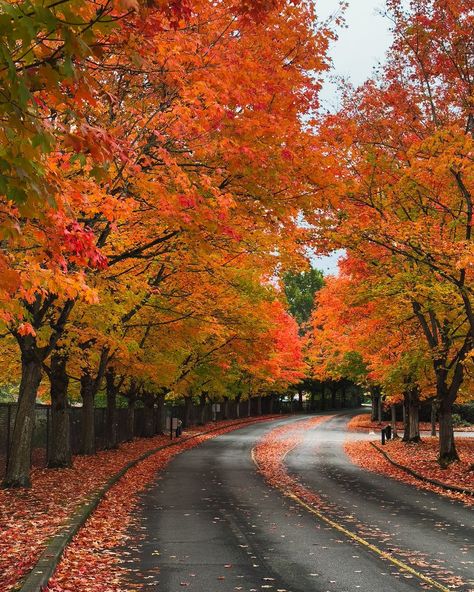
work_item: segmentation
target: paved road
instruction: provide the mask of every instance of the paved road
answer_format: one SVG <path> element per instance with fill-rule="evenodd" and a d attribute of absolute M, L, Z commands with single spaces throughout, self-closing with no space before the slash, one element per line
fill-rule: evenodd
<path fill-rule="evenodd" d="M 324 592 L 328 591 L 405 592 L 434 589 L 399 573 L 398 569 L 319 521 L 316 517 L 268 486 L 257 472 L 250 456 L 251 449 L 262 435 L 274 427 L 295 421 L 295 418 L 249 426 L 216 438 L 178 456 L 143 497 L 136 525 L 131 533 L 135 541 L 123 556 L 133 574 L 129 589 L 140 583 L 145 591 L 178 592 L 185 589 L 195 592 Z M 365 520 L 369 519 L 382 530 L 396 531 L 396 545 L 421 543 L 422 537 L 413 532 L 410 540 L 406 512 L 413 512 L 413 524 L 438 542 L 428 544 L 430 553 L 446 548 L 450 560 L 457 549 L 455 570 L 473 574 L 473 555 L 464 554 L 462 549 L 474 541 L 466 523 L 473 517 L 459 505 L 422 494 L 407 486 L 405 492 L 409 499 L 399 506 L 395 490 L 380 483 L 377 476 L 354 469 L 350 471 L 341 451 L 344 420 L 339 419 L 326 426 L 322 424 L 310 432 L 301 449 L 288 457 L 289 468 L 315 489 L 329 495 L 349 513 Z M 326 458 L 316 466 L 314 455 L 315 445 Z M 429 509 L 435 505 L 449 518 L 434 520 L 435 510 Z M 321 433 L 332 438 L 334 443 L 321 446 Z M 349 470 L 351 486 L 341 485 L 347 476 Z M 324 482 L 322 486 L 318 479 L 320 469 Z M 382 502 L 384 488 L 389 498 Z M 352 529 L 358 525 L 349 519 Z M 467 587 L 452 588 L 465 591 Z M 373 537 L 381 545 L 380 537 Z"/>

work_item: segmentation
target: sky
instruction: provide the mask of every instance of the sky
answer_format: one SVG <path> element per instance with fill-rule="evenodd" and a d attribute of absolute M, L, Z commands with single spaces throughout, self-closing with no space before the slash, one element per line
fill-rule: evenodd
<path fill-rule="evenodd" d="M 356 86 L 364 82 L 371 74 L 374 67 L 383 60 L 391 41 L 391 35 L 389 29 L 390 22 L 380 14 L 384 9 L 384 0 L 349 0 L 349 6 L 345 14 L 347 28 L 339 29 L 339 39 L 334 43 L 330 53 L 333 63 L 332 76 L 342 76 L 346 78 Z M 336 86 L 329 78 L 325 83 L 320 97 L 322 107 L 331 111 L 337 110 L 338 104 L 338 95 Z M 341 256 L 341 251 L 328 257 L 313 257 L 313 265 L 327 274 L 337 273 L 337 259 Z M 320 19 L 324 20 L 338 10 L 338 0 L 315 0 L 316 10 Z"/>

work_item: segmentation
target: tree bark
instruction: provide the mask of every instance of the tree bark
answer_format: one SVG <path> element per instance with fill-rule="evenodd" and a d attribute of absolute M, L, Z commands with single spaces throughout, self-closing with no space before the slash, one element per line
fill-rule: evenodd
<path fill-rule="evenodd" d="M 128 396 L 127 420 L 127 441 L 132 441 L 134 437 L 135 433 L 135 416 L 136 396 Z"/>
<path fill-rule="evenodd" d="M 106 449 L 114 449 L 118 447 L 118 436 L 117 413 L 116 405 L 117 389 L 115 382 L 115 373 L 112 369 L 108 369 L 105 376 L 106 380 L 106 445 Z"/>
<path fill-rule="evenodd" d="M 200 398 L 200 425 L 204 425 L 205 423 L 206 404 L 206 400 L 207 396 L 206 393 L 201 393 Z"/>
<path fill-rule="evenodd" d="M 436 425 L 437 411 L 437 402 L 433 401 L 431 405 L 431 413 L 430 417 L 431 427 L 431 435 L 432 437 L 436 437 L 437 433 Z"/>
<path fill-rule="evenodd" d="M 72 466 L 72 456 L 70 434 L 70 413 L 67 395 L 69 382 L 69 378 L 67 374 L 67 358 L 63 355 L 56 353 L 51 358 L 50 375 L 51 415 L 51 430 L 50 447 L 48 457 L 48 468 L 66 468 Z"/>
<path fill-rule="evenodd" d="M 396 405 L 391 405 L 391 424 L 392 438 L 394 439 L 398 439 L 397 425 L 396 418 Z"/>
<path fill-rule="evenodd" d="M 419 427 L 419 391 L 418 387 L 414 387 L 407 390 L 404 394 L 405 418 L 403 441 L 406 442 L 421 442 Z"/>
<path fill-rule="evenodd" d="M 157 419 L 156 434 L 164 434 L 165 430 L 165 422 L 166 418 L 165 413 L 165 394 L 160 394 L 156 396 L 157 410 Z"/>
<path fill-rule="evenodd" d="M 323 381 L 321 391 L 321 409 L 322 411 L 326 410 L 326 391 L 325 384 Z"/>
<path fill-rule="evenodd" d="M 261 416 L 262 414 L 262 397 L 259 395 L 257 398 L 257 415 Z"/>
<path fill-rule="evenodd" d="M 269 407 L 269 414 L 271 415 L 273 414 L 274 404 L 275 399 L 274 395 L 272 395 L 270 396 Z"/>
<path fill-rule="evenodd" d="M 336 409 L 336 405 L 337 389 L 337 385 L 336 387 L 333 383 L 330 388 L 331 396 L 331 407 L 332 409 Z"/>
<path fill-rule="evenodd" d="M 377 408 L 377 419 L 378 423 L 381 423 L 382 421 L 382 395 L 380 394 L 378 395 Z"/>
<path fill-rule="evenodd" d="M 371 396 L 371 421 L 375 422 L 376 420 L 377 422 L 377 416 L 378 404 L 379 396 L 377 392 L 376 393 L 374 389 L 372 389 Z"/>
<path fill-rule="evenodd" d="M 229 418 L 229 414 L 228 410 L 229 406 L 229 402 L 228 397 L 224 397 L 223 408 L 223 419 L 226 420 Z"/>
<path fill-rule="evenodd" d="M 439 462 L 442 467 L 446 467 L 450 463 L 459 459 L 455 444 L 454 433 L 452 419 L 452 408 L 453 402 L 447 397 L 440 401 L 438 413 L 439 419 Z"/>
<path fill-rule="evenodd" d="M 94 455 L 96 450 L 95 443 L 95 414 L 94 410 L 95 386 L 94 381 L 89 373 L 84 373 L 80 381 L 81 385 L 80 392 L 83 404 L 82 409 L 82 443 L 81 452 L 85 455 Z"/>
<path fill-rule="evenodd" d="M 251 397 L 249 396 L 247 400 L 247 414 L 249 418 L 251 415 Z"/>
<path fill-rule="evenodd" d="M 186 398 L 185 396 L 184 407 L 184 416 L 183 427 L 187 429 L 190 425 L 191 419 L 192 401 L 192 397 L 191 396 L 187 396 Z"/>
<path fill-rule="evenodd" d="M 303 392 L 301 388 L 298 388 L 298 402 L 299 410 L 302 411 L 303 411 Z"/>
<path fill-rule="evenodd" d="M 144 395 L 144 413 L 143 436 L 146 437 L 152 437 L 155 435 L 154 424 L 154 397 L 148 394 Z"/>
<path fill-rule="evenodd" d="M 21 378 L 18 401 L 10 449 L 9 460 L 5 479 L 3 483 L 4 487 L 14 488 L 31 486 L 30 474 L 32 443 L 35 419 L 35 406 L 37 393 L 42 375 L 42 362 L 35 356 L 35 352 L 32 347 L 31 350 L 22 351 L 21 360 Z"/>

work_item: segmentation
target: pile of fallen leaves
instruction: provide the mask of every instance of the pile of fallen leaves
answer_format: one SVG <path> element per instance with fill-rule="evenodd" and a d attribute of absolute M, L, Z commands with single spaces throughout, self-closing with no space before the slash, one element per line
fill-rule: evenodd
<path fill-rule="evenodd" d="M 445 484 L 462 488 L 474 489 L 474 439 L 465 438 L 456 440 L 457 449 L 461 460 L 450 464 L 448 468 L 442 469 L 437 462 L 438 442 L 437 438 L 427 438 L 419 443 L 404 443 L 399 440 L 391 440 L 384 446 L 384 450 L 392 460 L 418 473 L 426 478 L 436 480 Z M 460 500 L 469 505 L 474 505 L 474 500 L 471 496 L 446 490 L 421 480 L 392 465 L 367 441 L 353 441 L 345 443 L 345 450 L 353 462 L 369 470 L 374 471 L 431 491 L 456 499 Z"/>
<path fill-rule="evenodd" d="M 388 421 L 372 421 L 370 413 L 364 413 L 355 416 L 350 420 L 347 426 L 349 430 L 359 432 L 378 431 L 391 423 Z M 420 431 L 426 431 L 431 432 L 431 423 L 427 422 L 420 422 L 419 427 Z M 474 426 L 468 427 L 456 427 L 455 430 L 462 432 L 469 432 L 474 431 Z M 396 422 L 397 430 L 402 434 L 404 426 L 403 422 Z M 438 430 L 438 423 L 435 428 Z"/>
<path fill-rule="evenodd" d="M 72 469 L 37 469 L 32 472 L 32 489 L 18 490 L 0 490 L 0 590 L 5 591 L 12 590 L 23 576 L 31 570 L 49 539 L 60 531 L 77 508 L 87 500 L 129 462 L 135 460 L 148 451 L 169 443 L 169 436 L 156 436 L 123 444 L 116 450 L 102 451 L 93 456 L 78 456 L 74 458 Z M 184 436 L 189 436 L 214 427 L 229 429 L 241 420 L 219 422 L 215 424 L 187 430 Z M 194 446 L 200 442 L 202 436 L 180 445 L 166 450 L 167 455 L 175 454 L 187 446 Z M 153 467 L 153 455 L 145 465 L 155 472 L 159 466 Z M 124 481 L 120 479 L 118 488 Z M 106 555 L 101 558 L 106 562 Z M 113 513 L 118 514 L 116 507 Z"/>

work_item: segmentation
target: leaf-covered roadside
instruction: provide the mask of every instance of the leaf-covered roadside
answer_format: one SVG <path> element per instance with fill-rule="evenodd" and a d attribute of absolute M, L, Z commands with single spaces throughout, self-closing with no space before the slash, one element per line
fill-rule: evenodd
<path fill-rule="evenodd" d="M 47 588 L 48 592 L 130 592 L 131 588 L 126 582 L 129 577 L 129 572 L 121 563 L 120 555 L 127 540 L 127 531 L 134 518 L 134 510 L 137 505 L 140 492 L 156 478 L 156 474 L 164 468 L 173 457 L 210 439 L 238 428 L 242 420 L 219 422 L 217 429 L 210 433 L 199 435 L 192 439 L 182 441 L 178 446 L 164 448 L 133 467 L 111 488 L 92 515 L 66 550 L 56 571 Z M 272 415 L 260 419 L 250 418 L 248 423 L 270 419 Z"/>
<path fill-rule="evenodd" d="M 462 439 L 457 439 L 456 444 L 458 448 L 461 460 L 453 463 L 445 469 L 441 469 L 437 461 L 438 443 L 436 438 L 430 438 L 416 444 L 407 444 L 397 440 L 388 442 L 384 450 L 394 461 L 415 471 L 424 477 L 436 480 L 449 485 L 474 489 L 474 440 L 466 438 Z M 471 496 L 446 490 L 429 483 L 424 482 L 393 466 L 367 441 L 346 442 L 345 451 L 353 462 L 368 470 L 380 473 L 416 486 L 463 502 L 468 505 L 474 505 L 474 500 Z"/>
<path fill-rule="evenodd" d="M 385 421 L 380 422 L 371 420 L 370 414 L 364 413 L 363 414 L 359 414 L 352 417 L 347 426 L 349 430 L 358 432 L 377 431 L 386 426 L 391 422 Z M 419 422 L 419 429 L 422 431 L 431 431 L 431 424 L 428 422 Z M 474 426 L 469 427 L 456 427 L 454 431 L 463 432 L 469 432 L 474 431 Z M 397 422 L 397 430 L 401 432 L 403 431 L 403 422 Z M 440 428 L 437 424 L 437 430 Z"/>
<path fill-rule="evenodd" d="M 75 456 L 72 469 L 43 469 L 34 471 L 32 477 L 32 488 L 28 490 L 0 490 L 0 589 L 5 592 L 13 589 L 19 581 L 33 566 L 49 539 L 57 533 L 66 523 L 77 507 L 103 486 L 107 480 L 123 468 L 127 463 L 136 459 L 148 451 L 169 443 L 169 436 L 157 436 L 153 438 L 140 439 L 121 445 L 117 450 L 103 451 L 94 456 Z M 209 429 L 210 426 L 186 430 L 186 436 Z M 224 421 L 217 424 L 222 429 L 233 426 L 237 421 Z M 174 454 L 183 449 L 181 445 L 170 449 Z M 201 439 L 192 440 L 195 446 Z"/>

